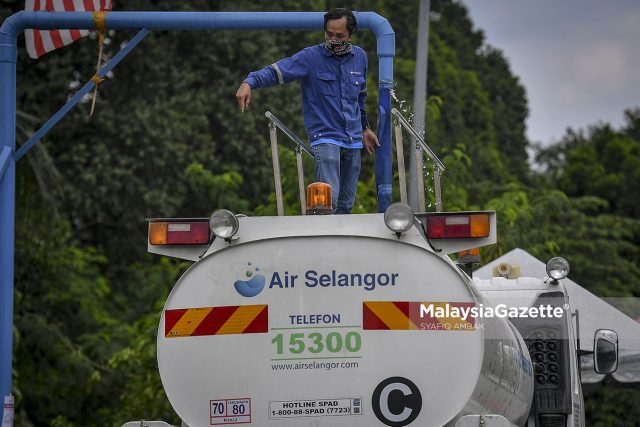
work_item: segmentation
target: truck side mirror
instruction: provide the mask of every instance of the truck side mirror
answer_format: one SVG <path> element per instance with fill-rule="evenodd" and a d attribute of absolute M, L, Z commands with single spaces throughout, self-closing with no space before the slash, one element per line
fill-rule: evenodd
<path fill-rule="evenodd" d="M 598 329 L 594 335 L 594 371 L 600 374 L 610 374 L 616 371 L 618 366 L 618 336 L 615 331 L 606 329 Z"/>

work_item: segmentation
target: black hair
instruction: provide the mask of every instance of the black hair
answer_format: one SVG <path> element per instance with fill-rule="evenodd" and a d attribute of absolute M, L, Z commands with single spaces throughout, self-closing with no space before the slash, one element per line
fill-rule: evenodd
<path fill-rule="evenodd" d="M 334 8 L 327 12 L 324 16 L 324 30 L 326 31 L 328 21 L 331 20 L 341 19 L 343 17 L 347 17 L 347 29 L 349 32 L 350 36 L 356 32 L 357 28 L 357 24 L 356 19 L 353 13 L 349 9 L 343 8 Z"/>

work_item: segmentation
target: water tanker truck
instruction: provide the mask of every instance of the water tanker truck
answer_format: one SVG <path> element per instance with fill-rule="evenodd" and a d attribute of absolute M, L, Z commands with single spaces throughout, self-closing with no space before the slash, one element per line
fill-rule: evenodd
<path fill-rule="evenodd" d="M 205 219 L 153 219 L 149 221 L 149 252 L 194 261 L 172 289 L 161 315 L 157 339 L 158 368 L 168 399 L 186 427 L 229 425 L 286 426 L 582 426 L 584 417 L 575 317 L 563 281 L 570 267 L 563 259 L 553 259 L 547 266 L 548 277 L 517 277 L 517 266 L 503 263 L 494 269 L 496 278 L 480 279 L 470 277 L 468 253 L 454 262 L 449 255 L 496 242 L 496 212 L 414 213 L 406 204 L 396 203 L 383 214 L 246 217 L 222 209 Z M 617 335 L 612 329 L 595 332 L 595 370 L 606 375 L 617 367 Z M 131 422 L 125 426 L 154 425 L 149 422 Z"/>

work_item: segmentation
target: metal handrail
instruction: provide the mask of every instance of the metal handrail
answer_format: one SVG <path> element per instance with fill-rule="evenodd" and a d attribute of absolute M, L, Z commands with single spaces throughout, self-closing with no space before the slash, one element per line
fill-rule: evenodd
<path fill-rule="evenodd" d="M 301 205 L 301 214 L 306 216 L 306 194 L 304 182 L 304 178 L 302 156 L 302 150 L 312 157 L 314 156 L 311 151 L 302 140 L 269 111 L 265 111 L 265 115 L 269 120 L 270 140 L 272 151 L 272 158 L 274 173 L 274 179 L 276 198 L 276 203 L 278 216 L 284 216 L 284 205 L 279 163 L 277 135 L 276 129 L 279 128 L 292 141 L 296 144 L 295 148 L 297 169 L 300 199 Z"/>
<path fill-rule="evenodd" d="M 441 171 L 445 171 L 445 166 L 428 146 L 423 139 L 418 133 L 406 120 L 396 108 L 392 108 L 392 115 L 396 117 L 403 127 L 412 134 L 420 145 L 423 151 L 427 153 L 434 163 L 439 167 Z"/>
<path fill-rule="evenodd" d="M 436 206 L 436 211 L 441 212 L 442 208 L 440 174 L 446 169 L 444 165 L 418 133 L 401 114 L 397 109 L 393 107 L 392 115 L 396 120 L 395 130 L 398 166 L 400 182 L 401 201 L 407 203 L 406 181 L 402 140 L 402 127 L 410 132 L 416 139 L 416 156 L 420 159 L 416 162 L 417 176 L 422 176 L 422 152 L 426 153 L 434 163 L 434 179 Z M 296 145 L 295 149 L 302 216 L 306 214 L 306 193 L 305 189 L 302 159 L 302 150 L 312 157 L 312 152 L 302 140 L 276 117 L 270 111 L 266 111 L 265 116 L 269 121 L 270 137 L 274 175 L 277 211 L 279 216 L 284 216 L 284 206 L 278 152 L 277 129 L 281 130 Z M 418 202 L 421 210 L 425 208 L 425 202 L 424 185 L 418 185 Z"/>
<path fill-rule="evenodd" d="M 422 152 L 427 153 L 430 158 L 434 163 L 434 181 L 435 193 L 436 211 L 441 213 L 442 209 L 441 187 L 440 176 L 446 167 L 424 141 L 418 133 L 401 114 L 396 108 L 392 108 L 392 115 L 396 120 L 395 132 L 399 174 L 401 201 L 407 203 L 407 197 L 406 180 L 404 166 L 404 157 L 402 145 L 402 127 L 410 132 L 416 138 L 416 177 L 423 176 L 422 167 Z M 418 197 L 418 204 L 420 209 L 425 209 L 425 202 L 424 185 L 417 185 Z"/>
<path fill-rule="evenodd" d="M 274 115 L 270 111 L 266 111 L 265 115 L 273 124 L 287 135 L 291 141 L 295 143 L 299 146 L 309 155 L 313 157 L 311 150 L 306 145 L 298 136 L 285 125 Z"/>

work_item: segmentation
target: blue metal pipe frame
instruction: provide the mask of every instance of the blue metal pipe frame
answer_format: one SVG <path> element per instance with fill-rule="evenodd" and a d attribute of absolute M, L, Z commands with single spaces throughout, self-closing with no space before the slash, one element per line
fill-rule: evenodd
<path fill-rule="evenodd" d="M 37 138 L 32 138 L 16 152 L 15 145 L 17 36 L 26 28 L 43 29 L 96 29 L 91 12 L 67 12 L 61 13 L 21 11 L 7 18 L 0 28 L 0 400 L 11 393 L 13 310 L 15 197 L 15 163 L 81 99 L 80 92 L 89 92 L 95 83 L 89 82 L 37 132 Z M 106 28 L 119 30 L 136 29 L 159 30 L 319 30 L 323 28 L 323 12 L 109 12 L 105 18 Z M 391 181 L 392 177 L 390 91 L 393 86 L 393 60 L 395 53 L 395 35 L 388 21 L 374 12 L 356 12 L 358 27 L 372 31 L 377 39 L 377 54 L 379 58 L 379 112 L 378 135 L 381 145 L 376 154 L 376 181 L 378 196 L 378 210 L 383 213 L 391 202 Z M 141 31 L 130 48 L 114 57 L 103 69 L 110 68 L 100 74 L 104 75 L 120 61 L 146 35 L 146 31 Z"/>

